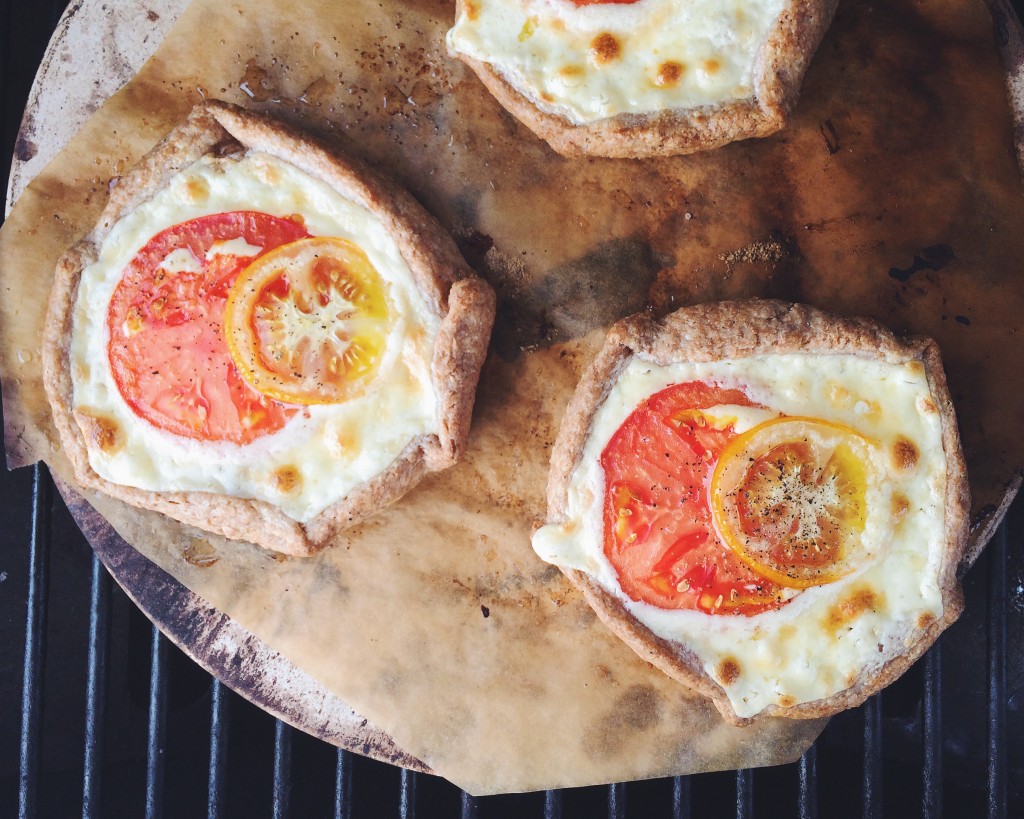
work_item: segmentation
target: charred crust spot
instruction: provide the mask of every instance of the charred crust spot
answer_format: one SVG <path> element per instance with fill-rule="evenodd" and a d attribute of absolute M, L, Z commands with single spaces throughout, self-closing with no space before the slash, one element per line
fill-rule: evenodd
<path fill-rule="evenodd" d="M 834 632 L 841 628 L 848 627 L 858 618 L 868 611 L 879 611 L 883 605 L 883 599 L 880 594 L 865 586 L 860 586 L 852 589 L 848 595 L 831 607 L 827 615 L 826 624 L 829 629 Z"/>
<path fill-rule="evenodd" d="M 607 64 L 616 60 L 620 57 L 622 48 L 618 39 L 610 33 L 604 32 L 596 36 L 591 44 L 591 53 L 594 60 L 597 64 L 602 65 Z"/>
<path fill-rule="evenodd" d="M 936 617 L 929 612 L 924 612 L 918 616 L 916 623 L 919 629 L 924 630 L 928 628 L 936 621 Z"/>
<path fill-rule="evenodd" d="M 907 438 L 900 436 L 894 443 L 892 447 L 892 453 L 893 461 L 897 469 L 904 471 L 909 471 L 915 468 L 919 459 L 919 453 L 915 444 Z"/>
<path fill-rule="evenodd" d="M 660 87 L 671 87 L 677 85 L 685 70 L 684 65 L 676 61 L 666 61 L 658 67 L 656 79 L 656 85 Z"/>
<path fill-rule="evenodd" d="M 300 488 L 302 481 L 301 474 L 297 468 L 293 466 L 283 466 L 274 471 L 271 476 L 272 483 L 275 490 L 283 494 L 291 494 Z"/>
<path fill-rule="evenodd" d="M 727 657 L 721 661 L 717 669 L 717 675 L 722 684 L 727 686 L 732 684 L 740 677 L 741 669 L 739 662 L 735 658 Z"/>
<path fill-rule="evenodd" d="M 115 453 L 124 446 L 124 431 L 117 420 L 106 415 L 91 410 L 79 409 L 74 413 L 86 440 L 87 446 L 92 449 L 98 449 L 108 455 Z"/>

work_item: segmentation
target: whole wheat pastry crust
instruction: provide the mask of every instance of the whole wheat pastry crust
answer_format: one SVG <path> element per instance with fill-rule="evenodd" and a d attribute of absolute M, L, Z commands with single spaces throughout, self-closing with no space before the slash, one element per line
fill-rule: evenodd
<path fill-rule="evenodd" d="M 589 123 L 577 124 L 558 114 L 547 112 L 514 87 L 493 64 L 457 52 L 452 54 L 470 67 L 499 103 L 562 156 L 573 158 L 592 156 L 619 158 L 643 158 L 693 153 L 716 148 L 737 140 L 768 136 L 784 128 L 798 98 L 807 69 L 834 15 L 839 0 L 787 0 L 774 28 L 757 52 L 754 69 L 754 98 L 695 108 L 670 110 L 649 114 L 626 113 Z M 457 0 L 457 14 L 461 15 L 468 0 Z"/>
<path fill-rule="evenodd" d="M 799 353 L 856 355 L 897 364 L 918 360 L 924 365 L 928 385 L 939 412 L 947 470 L 944 552 L 939 577 L 944 616 L 915 633 L 912 644 L 873 673 L 862 675 L 853 686 L 824 699 L 788 707 L 773 704 L 757 715 L 817 719 L 858 705 L 902 675 L 960 614 L 964 606 L 956 571 L 968 539 L 969 489 L 954 411 L 936 342 L 922 337 L 898 338 L 871 320 L 839 318 L 807 306 L 767 300 L 754 300 L 701 305 L 679 310 L 659 322 L 645 315 L 630 316 L 613 326 L 599 354 L 583 376 L 567 408 L 552 453 L 548 490 L 548 523 L 564 523 L 570 480 L 588 439 L 595 414 L 624 368 L 633 357 L 663 366 L 678 362 L 705 362 L 766 354 Z M 683 644 L 660 638 L 632 616 L 618 599 L 582 571 L 562 568 L 571 582 L 578 587 L 603 621 L 641 657 L 712 700 L 727 722 L 743 726 L 753 720 L 737 717 L 723 687 L 705 672 L 697 656 Z"/>
<path fill-rule="evenodd" d="M 201 103 L 115 186 L 95 228 L 58 261 L 43 341 L 44 382 L 59 437 L 79 483 L 127 502 L 228 537 L 252 542 L 282 553 L 304 557 L 325 548 L 336 534 L 387 507 L 411 489 L 425 474 L 454 465 L 466 445 L 479 372 L 486 354 L 494 315 L 495 297 L 489 285 L 472 272 L 445 231 L 408 193 L 356 161 L 277 121 L 218 101 Z M 155 492 L 117 484 L 100 477 L 89 465 L 87 439 L 75 418 L 69 362 L 74 307 L 82 270 L 97 259 L 99 247 L 116 222 L 163 188 L 172 176 L 208 154 L 228 155 L 255 149 L 275 156 L 328 183 L 342 195 L 371 210 L 397 244 L 425 303 L 441 320 L 430 369 L 438 401 L 439 433 L 415 437 L 385 471 L 359 486 L 303 525 L 270 503 L 199 491 Z"/>

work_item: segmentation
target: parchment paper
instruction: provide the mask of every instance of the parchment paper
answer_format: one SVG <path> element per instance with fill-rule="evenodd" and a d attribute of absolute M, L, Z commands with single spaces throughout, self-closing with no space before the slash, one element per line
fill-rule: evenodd
<path fill-rule="evenodd" d="M 497 286 L 502 300 L 492 355 L 483 374 L 470 451 L 462 465 L 436 478 L 314 560 L 279 560 L 243 544 L 231 544 L 99 497 L 89 498 L 126 539 L 174 576 L 318 679 L 438 772 L 475 794 L 563 786 L 790 761 L 812 742 L 822 724 L 774 719 L 744 730 L 726 727 L 709 706 L 642 662 L 605 630 L 558 573 L 533 556 L 527 537 L 541 515 L 549 447 L 564 404 L 608 323 L 640 308 L 664 311 L 695 301 L 760 294 L 799 299 L 842 313 L 872 315 L 897 328 L 934 335 L 943 344 L 972 477 L 977 544 L 1019 475 L 1024 394 L 1005 390 L 1008 373 L 1022 372 L 1024 340 L 1018 331 L 1024 300 L 1017 264 L 1024 246 L 1021 198 L 1003 81 L 984 7 L 951 1 L 845 3 L 813 66 L 793 125 L 779 136 L 694 157 L 645 162 L 561 160 L 499 108 L 469 74 L 443 54 L 443 34 L 454 14 L 449 2 L 228 3 L 196 0 L 137 78 L 107 103 L 26 192 L 0 235 L 2 367 L 8 458 L 12 465 L 42 457 L 62 472 L 39 383 L 37 339 L 55 257 L 91 226 L 110 177 L 124 171 L 205 93 L 269 110 L 330 137 L 404 182 L 457 236 L 469 261 Z"/>

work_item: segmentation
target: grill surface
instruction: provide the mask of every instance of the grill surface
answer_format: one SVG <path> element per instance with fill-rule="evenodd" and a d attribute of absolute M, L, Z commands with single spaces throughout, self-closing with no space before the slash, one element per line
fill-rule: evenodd
<path fill-rule="evenodd" d="M 965 582 L 967 613 L 905 677 L 863 707 L 836 717 L 816 744 L 796 765 L 561 791 L 475 799 L 437 778 L 404 771 L 332 748 L 271 718 L 199 670 L 151 626 L 112 582 L 55 493 L 46 470 L 40 467 L 1 474 L 3 547 L 0 553 L 0 644 L 5 647 L 0 673 L 0 816 L 177 816 L 370 817 L 566 817 L 583 816 L 750 817 L 1024 816 L 1024 763 L 1007 742 L 1024 731 L 1020 702 L 1024 671 L 1018 646 L 1024 633 L 1024 498 L 1020 499 Z M 66 3 L 7 4 L 0 12 L 0 83 L 3 121 L 2 170 L 5 179 L 24 103 L 43 49 Z"/>

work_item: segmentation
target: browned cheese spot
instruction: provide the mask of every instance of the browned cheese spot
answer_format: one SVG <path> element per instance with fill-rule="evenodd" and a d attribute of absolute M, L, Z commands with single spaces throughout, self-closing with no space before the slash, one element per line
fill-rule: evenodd
<path fill-rule="evenodd" d="M 674 61 L 667 61 L 659 66 L 656 79 L 656 85 L 665 88 L 675 86 L 681 78 L 685 70 L 684 64 Z"/>
<path fill-rule="evenodd" d="M 909 471 L 915 468 L 919 459 L 919 453 L 915 443 L 904 437 L 899 437 L 894 443 L 892 447 L 892 453 L 893 461 L 897 469 L 903 471 Z"/>
<path fill-rule="evenodd" d="M 929 628 L 934 623 L 936 619 L 934 615 L 928 612 L 926 612 L 919 615 L 917 619 L 917 627 L 923 630 Z"/>
<path fill-rule="evenodd" d="M 299 213 L 293 213 L 286 217 L 289 220 L 301 226 L 305 226 L 305 218 L 303 214 Z"/>
<path fill-rule="evenodd" d="M 796 698 L 790 695 L 781 695 L 778 700 L 778 704 L 783 707 L 789 708 L 796 704 Z"/>
<path fill-rule="evenodd" d="M 616 60 L 621 56 L 621 45 L 618 39 L 612 34 L 606 32 L 598 35 L 591 43 L 591 53 L 595 62 L 600 65 L 607 64 Z"/>
<path fill-rule="evenodd" d="M 704 69 L 707 74 L 716 74 L 721 68 L 721 64 L 719 60 L 715 59 L 709 59 L 704 62 Z"/>
<path fill-rule="evenodd" d="M 826 617 L 826 626 L 832 633 L 850 625 L 858 618 L 869 611 L 879 611 L 884 606 L 884 599 L 881 594 L 866 586 L 856 586 L 850 590 L 849 594 L 831 607 Z"/>
<path fill-rule="evenodd" d="M 583 76 L 584 70 L 580 65 L 566 65 L 559 69 L 559 74 L 565 77 L 574 77 Z"/>
<path fill-rule="evenodd" d="M 209 193 L 209 188 L 205 181 L 198 179 L 191 179 L 186 184 L 186 193 L 188 198 L 193 201 L 205 199 Z"/>
<path fill-rule="evenodd" d="M 731 657 L 727 657 L 721 661 L 717 669 L 717 675 L 722 684 L 727 686 L 733 684 L 740 676 L 741 672 L 741 668 L 737 660 Z"/>
<path fill-rule="evenodd" d="M 477 20 L 480 14 L 480 7 L 477 0 L 465 0 L 464 7 L 466 11 L 467 17 L 470 20 Z"/>
<path fill-rule="evenodd" d="M 905 496 L 899 493 L 894 493 L 891 500 L 891 514 L 894 525 L 898 525 L 906 516 L 910 507 L 910 502 Z"/>
<path fill-rule="evenodd" d="M 271 476 L 273 485 L 276 490 L 283 494 L 290 494 L 296 491 L 300 488 L 302 481 L 301 474 L 297 468 L 292 466 L 283 466 L 274 471 Z"/>
<path fill-rule="evenodd" d="M 938 409 L 934 403 L 930 398 L 924 398 L 921 403 L 923 411 L 930 413 L 937 413 Z"/>
<path fill-rule="evenodd" d="M 75 411 L 75 416 L 86 440 L 87 446 L 92 449 L 97 449 L 109 455 L 119 451 L 124 445 L 124 431 L 117 420 L 104 414 L 95 411 L 80 408 Z"/>
<path fill-rule="evenodd" d="M 837 384 L 833 384 L 830 390 L 830 397 L 833 404 L 840 407 L 844 407 L 849 405 L 852 397 L 848 389 Z"/>
<path fill-rule="evenodd" d="M 923 374 L 925 370 L 924 363 L 918 360 L 913 360 L 907 365 L 909 370 L 912 374 L 919 375 Z"/>
<path fill-rule="evenodd" d="M 555 98 L 547 92 L 541 92 L 540 96 L 542 100 L 546 102 L 553 103 Z"/>

